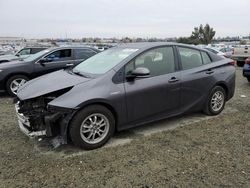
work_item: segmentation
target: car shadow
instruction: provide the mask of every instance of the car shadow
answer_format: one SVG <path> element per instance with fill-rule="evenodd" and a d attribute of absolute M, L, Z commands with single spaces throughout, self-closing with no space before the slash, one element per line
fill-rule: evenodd
<path fill-rule="evenodd" d="M 7 95 L 9 94 L 5 92 L 0 92 L 0 98 L 11 98 L 11 96 Z"/>

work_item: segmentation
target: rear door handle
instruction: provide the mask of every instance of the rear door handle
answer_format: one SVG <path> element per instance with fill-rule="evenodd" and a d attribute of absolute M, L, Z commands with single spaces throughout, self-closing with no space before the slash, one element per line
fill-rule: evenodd
<path fill-rule="evenodd" d="M 209 70 L 206 71 L 206 74 L 213 74 L 214 72 L 214 71 L 209 69 Z"/>
<path fill-rule="evenodd" d="M 173 77 L 168 81 L 170 83 L 174 83 L 179 81 L 180 80 L 175 77 Z"/>

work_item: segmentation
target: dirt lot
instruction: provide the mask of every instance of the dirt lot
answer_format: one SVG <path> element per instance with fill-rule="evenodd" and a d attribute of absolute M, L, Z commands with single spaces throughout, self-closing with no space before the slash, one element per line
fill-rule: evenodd
<path fill-rule="evenodd" d="M 0 187 L 123 187 L 215 187 L 250 187 L 250 99 L 250 85 L 242 76 L 241 69 L 237 69 L 237 87 L 235 97 L 227 105 L 224 113 L 215 117 L 209 117 L 199 114 L 195 114 L 174 118 L 116 134 L 115 138 L 106 147 L 93 151 L 82 151 L 70 145 L 54 149 L 49 146 L 47 141 L 38 142 L 38 140 L 26 138 L 18 129 L 12 100 L 4 96 L 0 97 Z M 246 94 L 246 99 L 240 96 Z"/>

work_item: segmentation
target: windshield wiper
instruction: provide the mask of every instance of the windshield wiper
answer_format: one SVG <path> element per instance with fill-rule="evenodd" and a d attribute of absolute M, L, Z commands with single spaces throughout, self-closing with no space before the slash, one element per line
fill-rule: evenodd
<path fill-rule="evenodd" d="M 88 78 L 90 77 L 84 74 L 79 71 L 77 71 L 71 70 L 71 72 L 77 75 Z"/>

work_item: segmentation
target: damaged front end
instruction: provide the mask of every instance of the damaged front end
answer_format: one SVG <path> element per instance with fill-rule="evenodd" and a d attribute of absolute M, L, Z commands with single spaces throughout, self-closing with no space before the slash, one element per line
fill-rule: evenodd
<path fill-rule="evenodd" d="M 23 100 L 15 99 L 15 106 L 18 119 L 18 123 L 21 131 L 30 137 L 49 137 L 53 138 L 54 137 L 60 140 L 58 144 L 67 144 L 67 129 L 69 122 L 72 117 L 74 113 L 74 109 L 68 109 L 57 107 L 50 106 L 49 103 L 59 96 L 63 94 L 70 89 L 64 90 L 59 91 L 55 92 L 42 96 L 30 99 Z"/>

